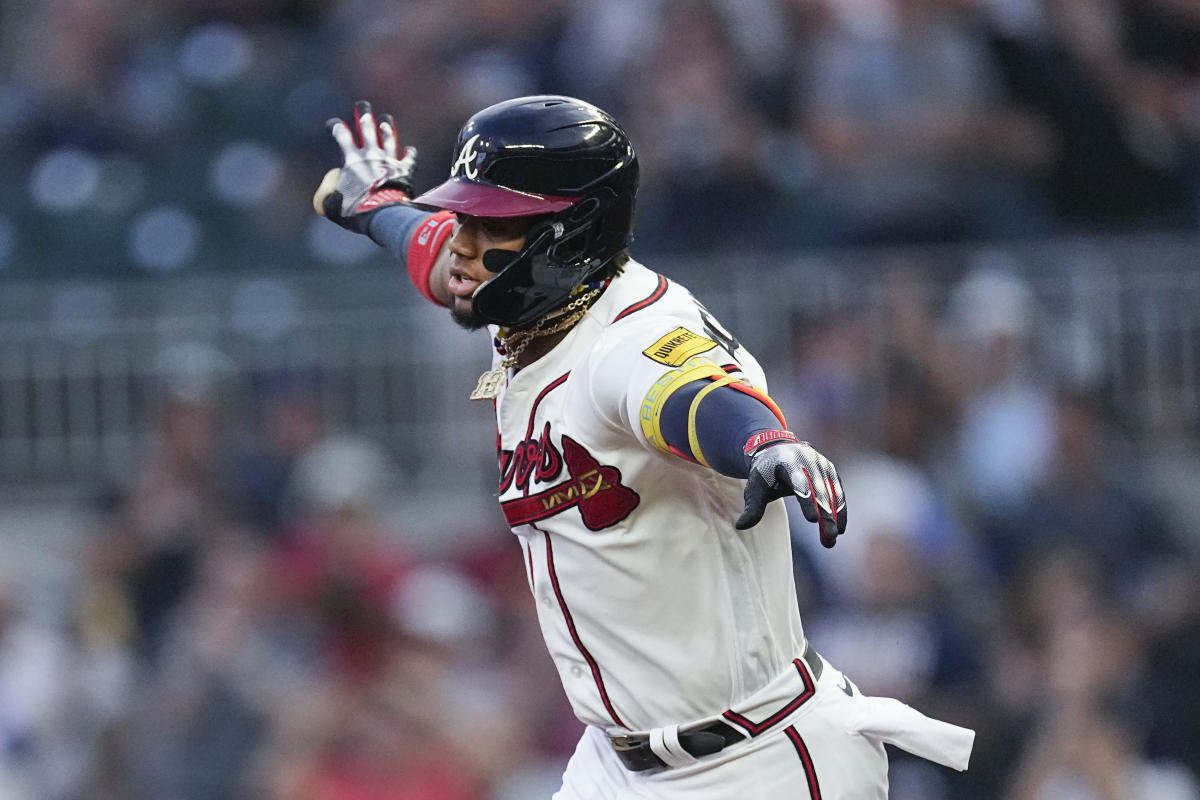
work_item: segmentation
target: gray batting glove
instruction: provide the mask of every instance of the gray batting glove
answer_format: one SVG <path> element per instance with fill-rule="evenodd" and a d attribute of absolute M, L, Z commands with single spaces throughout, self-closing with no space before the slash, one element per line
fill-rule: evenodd
<path fill-rule="evenodd" d="M 845 494 L 836 470 L 832 463 L 807 442 L 799 441 L 788 431 L 772 431 L 750 437 L 744 452 L 749 460 L 749 472 L 744 492 L 745 509 L 734 525 L 737 530 L 745 530 L 754 526 L 760 521 L 770 501 L 791 495 L 796 496 L 806 520 L 819 525 L 821 543 L 828 548 L 835 546 L 837 537 L 845 531 L 847 517 Z"/>
<path fill-rule="evenodd" d="M 388 114 L 382 114 L 377 122 L 368 101 L 358 101 L 355 105 L 356 136 L 341 119 L 334 118 L 327 121 L 327 127 L 341 150 L 343 158 L 342 166 L 327 173 L 313 197 L 313 206 L 317 212 L 345 228 L 360 233 L 366 233 L 369 216 L 380 208 L 408 201 L 411 194 L 412 177 L 415 169 L 417 152 L 414 147 L 407 147 L 401 152 L 397 143 L 394 119 Z"/>

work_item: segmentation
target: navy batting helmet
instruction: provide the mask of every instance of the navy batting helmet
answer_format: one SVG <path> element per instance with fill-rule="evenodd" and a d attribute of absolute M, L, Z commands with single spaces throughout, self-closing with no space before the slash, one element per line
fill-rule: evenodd
<path fill-rule="evenodd" d="M 513 328 L 524 328 L 567 302 L 578 287 L 596 278 L 616 256 L 626 250 L 631 240 L 634 207 L 638 181 L 638 166 L 635 152 L 624 130 L 609 114 L 591 104 L 565 96 L 545 95 L 519 98 L 495 104 L 473 115 L 459 133 L 449 180 L 415 199 L 415 203 L 481 217 L 547 216 L 530 230 L 521 252 L 494 250 L 484 253 L 484 265 L 496 274 L 477 289 L 472 300 L 474 311 L 486 321 Z"/>

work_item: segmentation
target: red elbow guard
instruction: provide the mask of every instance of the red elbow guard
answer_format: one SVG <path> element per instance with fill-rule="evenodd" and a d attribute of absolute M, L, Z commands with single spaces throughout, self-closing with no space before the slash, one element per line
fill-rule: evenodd
<path fill-rule="evenodd" d="M 429 284 L 429 277 L 442 246 L 453 231 L 455 216 L 453 212 L 444 210 L 431 215 L 415 232 L 409 243 L 406 260 L 409 276 L 416 288 L 425 298 L 438 305 L 442 305 L 432 293 Z"/>

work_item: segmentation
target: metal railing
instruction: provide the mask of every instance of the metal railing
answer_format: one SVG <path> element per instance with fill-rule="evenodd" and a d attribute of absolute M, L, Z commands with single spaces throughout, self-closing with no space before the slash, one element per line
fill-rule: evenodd
<path fill-rule="evenodd" d="M 9 493 L 47 487 L 67 490 L 89 486 L 106 474 L 125 474 L 145 455 L 165 380 L 186 373 L 190 357 L 216 352 L 234 432 L 250 435 L 260 387 L 282 373 L 312 375 L 320 406 L 330 424 L 375 438 L 395 453 L 404 486 L 436 503 L 449 503 L 460 487 L 492 486 L 494 426 L 488 406 L 465 400 L 488 356 L 481 334 L 464 335 L 437 309 L 416 298 L 397 271 L 382 266 L 336 274 L 217 276 L 140 282 L 31 284 L 5 287 L 0 306 L 0 478 Z M 790 332 L 797 320 L 834 312 L 869 319 L 873 338 L 881 344 L 890 334 L 881 321 L 891 275 L 901 265 L 917 266 L 929 303 L 944 314 L 953 287 L 975 264 L 1001 256 L 1026 281 L 1039 312 L 1033 329 L 1039 347 L 1059 373 L 1100 372 L 1115 404 L 1146 434 L 1168 428 L 1196 437 L 1200 386 L 1200 238 L 1052 241 L 983 248 L 954 247 L 825 253 L 791 257 L 745 252 L 689 261 L 653 261 L 649 266 L 683 281 L 755 352 L 771 375 L 788 370 L 796 354 Z"/>

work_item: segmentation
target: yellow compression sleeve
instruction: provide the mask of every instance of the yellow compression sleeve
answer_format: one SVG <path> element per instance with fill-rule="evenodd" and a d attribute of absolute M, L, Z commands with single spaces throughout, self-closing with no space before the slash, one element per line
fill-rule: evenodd
<path fill-rule="evenodd" d="M 655 447 L 666 452 L 673 452 L 663 436 L 661 426 L 661 415 L 664 404 L 675 391 L 692 382 L 706 378 L 722 378 L 727 377 L 723 369 L 711 360 L 700 357 L 693 357 L 680 366 L 663 374 L 647 393 L 642 402 L 639 417 L 642 430 L 648 441 Z"/>

